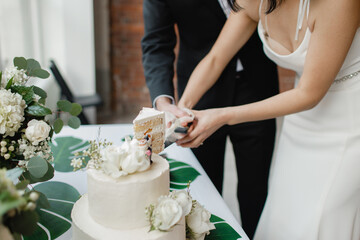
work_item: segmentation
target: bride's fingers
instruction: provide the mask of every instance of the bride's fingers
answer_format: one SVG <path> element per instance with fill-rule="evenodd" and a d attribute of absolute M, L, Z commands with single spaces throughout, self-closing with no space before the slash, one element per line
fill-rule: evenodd
<path fill-rule="evenodd" d="M 197 148 L 202 145 L 204 140 L 202 140 L 202 137 L 198 136 L 200 137 L 197 137 L 193 139 L 190 141 L 180 144 L 178 144 L 182 147 L 191 148 Z"/>

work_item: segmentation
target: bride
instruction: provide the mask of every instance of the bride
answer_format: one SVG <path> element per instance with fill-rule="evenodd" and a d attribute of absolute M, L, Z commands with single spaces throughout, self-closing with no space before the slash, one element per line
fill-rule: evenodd
<path fill-rule="evenodd" d="M 288 240 L 304 239 L 309 240 L 330 240 L 334 239 L 351 240 L 360 240 L 360 27 L 360 0 L 354 0 L 268 0 L 230 0 L 233 11 L 211 51 L 199 64 L 191 76 L 189 82 L 179 103 L 180 107 L 192 108 L 205 92 L 215 83 L 225 66 L 256 29 L 262 39 L 264 50 L 268 57 L 281 66 L 296 71 L 296 79 L 294 88 L 265 100 L 241 106 L 194 111 L 196 118 L 193 129 L 177 143 L 184 147 L 197 147 L 210 135 L 221 126 L 285 116 L 276 152 L 274 156 L 267 201 L 256 232 L 255 239 Z"/>

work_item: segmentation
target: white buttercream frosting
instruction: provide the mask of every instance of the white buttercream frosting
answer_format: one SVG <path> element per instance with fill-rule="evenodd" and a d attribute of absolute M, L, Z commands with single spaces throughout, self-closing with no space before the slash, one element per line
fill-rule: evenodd
<path fill-rule="evenodd" d="M 72 220 L 72 240 L 118 240 L 118 239 L 135 240 L 185 240 L 185 222 L 183 217 L 180 222 L 171 229 L 165 232 L 157 231 L 153 231 L 149 232 L 149 226 L 147 226 L 135 229 L 119 230 L 106 227 L 94 221 L 89 214 L 88 209 L 89 208 L 88 201 L 88 196 L 84 195 L 74 206 L 71 216 Z"/>
<path fill-rule="evenodd" d="M 152 157 L 153 163 L 147 171 L 120 177 L 115 179 L 103 173 L 103 171 L 89 168 L 87 171 L 89 203 L 89 210 L 90 214 L 95 221 L 105 227 L 128 230 L 148 226 L 145 211 L 146 207 L 156 202 L 159 196 L 169 194 L 169 164 L 165 159 L 153 153 Z"/>
<path fill-rule="evenodd" d="M 102 159 L 101 168 L 106 175 L 116 178 L 137 172 L 146 171 L 150 166 L 150 160 L 148 155 L 146 155 L 147 145 L 140 144 L 138 140 L 134 139 L 132 140 L 126 139 L 124 143 L 120 146 L 108 146 L 101 151 Z"/>

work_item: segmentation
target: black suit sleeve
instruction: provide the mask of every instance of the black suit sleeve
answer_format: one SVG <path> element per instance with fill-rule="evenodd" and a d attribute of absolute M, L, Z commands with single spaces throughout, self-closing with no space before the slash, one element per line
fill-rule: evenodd
<path fill-rule="evenodd" d="M 146 83 L 149 89 L 152 101 L 158 96 L 164 94 L 174 96 L 174 87 L 173 83 L 174 71 L 174 61 L 175 59 L 174 48 L 176 44 L 176 36 L 174 26 L 175 21 L 165 0 L 143 0 L 143 11 L 145 32 L 141 42 L 142 50 L 142 59 Z"/>

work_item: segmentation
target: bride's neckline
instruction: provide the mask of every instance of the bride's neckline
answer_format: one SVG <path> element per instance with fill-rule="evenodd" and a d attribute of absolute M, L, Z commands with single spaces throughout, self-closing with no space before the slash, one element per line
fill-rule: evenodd
<path fill-rule="evenodd" d="M 260 19 L 258 24 L 261 29 L 261 34 L 263 39 L 263 43 L 269 51 L 270 51 L 275 55 L 279 56 L 280 57 L 289 57 L 294 55 L 298 52 L 303 48 L 304 48 L 305 43 L 308 42 L 308 38 L 310 38 L 311 34 L 311 32 L 309 28 L 307 26 L 306 31 L 304 37 L 302 41 L 298 47 L 292 52 L 288 54 L 280 54 L 273 50 L 270 46 L 268 42 L 268 40 L 265 36 L 265 30 L 263 25 L 261 19 Z M 284 45 L 280 43 L 273 39 L 272 40 L 286 49 L 287 49 Z"/>

